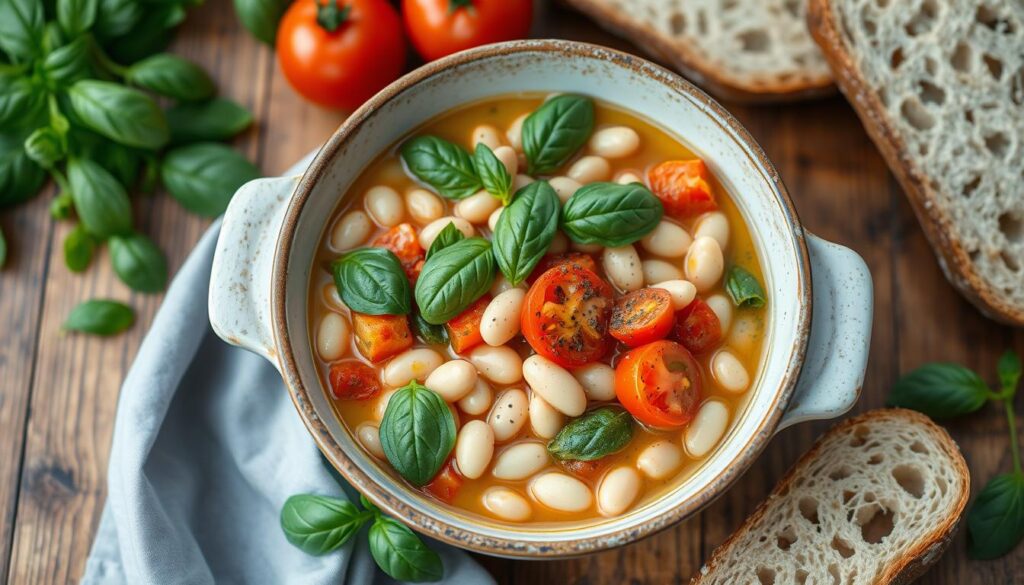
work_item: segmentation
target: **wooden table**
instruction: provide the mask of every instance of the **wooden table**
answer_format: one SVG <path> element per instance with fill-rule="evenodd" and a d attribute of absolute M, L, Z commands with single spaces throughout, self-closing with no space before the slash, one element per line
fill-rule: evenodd
<path fill-rule="evenodd" d="M 62 263 L 61 243 L 70 226 L 49 219 L 49 193 L 0 216 L 0 223 L 12 244 L 10 262 L 0 275 L 0 442 L 0 567 L 13 583 L 58 583 L 79 581 L 104 502 L 108 455 L 119 388 L 162 297 L 133 294 L 117 281 L 103 256 L 83 276 L 70 273 Z M 928 361 L 950 359 L 977 369 L 991 380 L 998 355 L 1010 346 L 1024 353 L 1024 333 L 989 322 L 952 290 L 944 278 L 902 192 L 844 99 L 836 97 L 807 104 L 761 108 L 729 106 L 776 163 L 809 230 L 857 250 L 870 265 L 875 285 L 875 317 L 869 371 L 857 412 L 882 406 L 890 386 L 900 373 Z M 567 561 L 529 562 L 479 558 L 502 583 L 676 583 L 688 580 L 714 548 L 743 521 L 781 475 L 829 423 L 800 424 L 782 433 L 733 489 L 698 516 L 653 537 L 618 550 Z M 258 123 L 235 144 L 272 176 L 324 141 L 343 118 L 305 103 L 286 85 L 270 49 L 257 43 L 240 27 L 227 0 L 215 0 L 192 12 L 176 38 L 174 50 L 203 64 L 218 80 L 221 92 L 253 110 Z M 969 461 L 975 492 L 993 475 L 1010 468 L 1005 419 L 999 410 L 989 408 L 949 427 Z M 164 194 L 136 197 L 136 226 L 154 238 L 168 254 L 172 272 L 178 268 L 209 222 L 189 214 Z M 992 585 L 1024 580 L 1024 545 L 1000 561 L 967 561 L 962 530 L 943 559 L 924 577 L 924 583 Z M 59 333 L 60 323 L 76 303 L 93 296 L 126 299 L 139 311 L 139 323 L 128 333 L 108 340 Z M 538 15 L 535 36 L 572 38 L 640 51 L 601 31 L 577 14 L 545 6 Z"/>

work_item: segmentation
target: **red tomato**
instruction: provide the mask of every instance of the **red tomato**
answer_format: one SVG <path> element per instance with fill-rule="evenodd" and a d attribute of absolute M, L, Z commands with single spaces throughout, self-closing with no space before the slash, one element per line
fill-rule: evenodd
<path fill-rule="evenodd" d="M 699 159 L 677 161 L 666 161 L 652 168 L 648 173 L 651 190 L 661 201 L 667 214 L 678 219 L 685 219 L 704 212 L 716 210 L 718 207 L 710 185 L 710 175 L 703 161 Z"/>
<path fill-rule="evenodd" d="M 446 503 L 451 503 L 454 499 L 463 482 L 462 476 L 455 470 L 453 460 L 449 459 L 434 478 L 422 488 L 427 492 L 436 498 Z"/>
<path fill-rule="evenodd" d="M 628 294 L 617 301 L 613 310 L 610 325 L 611 335 L 630 347 L 636 347 L 666 337 L 672 328 L 674 321 L 672 298 L 666 289 L 644 288 Z"/>
<path fill-rule="evenodd" d="M 621 359 L 615 369 L 615 390 L 620 403 L 637 419 L 653 427 L 679 427 L 687 424 L 694 417 L 700 401 L 702 384 L 700 371 L 697 363 L 685 347 L 672 341 L 660 340 L 632 350 Z"/>
<path fill-rule="evenodd" d="M 361 362 L 355 361 L 345 361 L 332 364 L 329 371 L 329 380 L 332 392 L 335 398 L 344 400 L 353 399 L 366 399 L 377 395 L 381 388 L 378 376 L 374 369 Z"/>
<path fill-rule="evenodd" d="M 406 316 L 402 315 L 366 315 L 352 311 L 352 318 L 353 329 L 356 340 L 356 345 L 362 355 L 372 362 L 376 363 L 399 353 L 412 346 L 414 339 L 409 328 Z"/>
<path fill-rule="evenodd" d="M 686 307 L 676 313 L 676 324 L 672 333 L 671 337 L 681 343 L 692 352 L 696 354 L 704 353 L 714 348 L 721 343 L 723 336 L 721 324 L 717 316 L 707 303 L 700 298 L 696 298 Z"/>
<path fill-rule="evenodd" d="M 564 367 L 576 367 L 599 360 L 614 344 L 608 333 L 608 326 L 612 305 L 612 288 L 592 271 L 576 263 L 566 263 L 551 269 L 541 275 L 528 291 L 521 319 L 521 328 L 523 335 L 536 352 Z"/>
<path fill-rule="evenodd" d="M 424 59 L 431 61 L 459 51 L 482 45 L 504 41 L 525 38 L 529 32 L 532 16 L 532 0 L 402 0 L 402 11 L 409 36 L 417 50 Z"/>
<path fill-rule="evenodd" d="M 565 460 L 560 462 L 562 467 L 568 472 L 582 479 L 590 481 L 596 480 L 601 473 L 606 468 L 608 461 L 608 457 L 588 461 L 576 460 Z"/>
<path fill-rule="evenodd" d="M 278 28 L 276 43 L 278 59 L 284 74 L 293 88 L 309 100 L 330 108 L 353 110 L 399 76 L 404 66 L 406 53 L 400 17 L 386 0 L 316 0 L 296 0 L 285 13 Z"/>
<path fill-rule="evenodd" d="M 372 242 L 372 246 L 386 248 L 397 256 L 410 280 L 414 282 L 418 277 L 425 254 L 419 243 L 416 229 L 410 223 L 403 223 L 394 227 L 379 236 Z"/>
<path fill-rule="evenodd" d="M 464 311 L 449 321 L 446 325 L 452 349 L 457 353 L 463 353 L 484 342 L 480 332 L 480 326 L 484 312 L 492 297 L 486 294 Z"/>
<path fill-rule="evenodd" d="M 543 256 L 527 279 L 528 282 L 532 282 L 538 277 L 554 267 L 564 264 L 571 263 L 575 263 L 593 272 L 597 273 L 597 266 L 593 257 L 584 253 L 573 252 L 565 254 L 551 254 Z"/>

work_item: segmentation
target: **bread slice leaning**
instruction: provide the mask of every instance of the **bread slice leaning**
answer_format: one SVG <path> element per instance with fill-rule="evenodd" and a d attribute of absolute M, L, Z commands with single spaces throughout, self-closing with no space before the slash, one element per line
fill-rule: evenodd
<path fill-rule="evenodd" d="M 828 67 L 806 29 L 805 16 L 806 0 L 562 0 L 589 16 L 600 25 L 627 38 L 648 52 L 677 68 L 694 82 L 720 97 L 742 102 L 767 102 L 788 101 L 832 93 L 834 89 Z"/>
<path fill-rule="evenodd" d="M 918 576 L 941 555 L 954 533 L 969 496 L 969 471 L 957 446 L 947 433 L 924 415 L 904 409 L 880 409 L 844 421 L 822 436 L 785 476 L 744 525 L 714 552 L 690 585 L 744 585 L 841 583 L 845 585 L 908 583 Z"/>
<path fill-rule="evenodd" d="M 856 111 L 906 193 L 949 281 L 988 316 L 1019 326 L 1024 325 L 1024 5 L 1014 0 L 810 0 L 808 19 L 811 32 L 825 54 L 839 86 Z"/>

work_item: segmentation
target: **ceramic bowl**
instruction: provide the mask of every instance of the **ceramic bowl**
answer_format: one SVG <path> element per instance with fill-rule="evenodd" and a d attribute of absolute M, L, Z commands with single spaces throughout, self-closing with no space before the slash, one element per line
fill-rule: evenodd
<path fill-rule="evenodd" d="M 846 248 L 823 241 L 804 230 L 777 171 L 745 129 L 716 102 L 677 75 L 637 57 L 601 47 L 568 41 L 532 40 L 486 46 L 433 62 L 401 78 L 366 103 L 336 130 L 302 176 L 257 180 L 238 191 L 225 215 L 214 262 L 210 295 L 210 319 L 220 337 L 264 356 L 277 366 L 298 412 L 324 455 L 350 483 L 386 512 L 429 536 L 475 551 L 509 557 L 555 557 L 581 554 L 626 544 L 674 524 L 709 503 L 747 469 L 777 431 L 798 421 L 836 417 L 850 408 L 858 396 L 868 353 L 872 307 L 871 278 L 861 258 Z M 769 299 L 765 348 L 748 400 L 715 450 L 684 481 L 619 516 L 565 524 L 510 525 L 446 506 L 410 488 L 361 449 L 352 434 L 337 421 L 318 376 L 307 319 L 307 295 L 314 255 L 334 210 L 354 195 L 347 188 L 374 158 L 427 120 L 460 105 L 518 92 L 572 92 L 590 95 L 654 122 L 702 157 L 734 198 L 751 231 L 764 273 Z"/>

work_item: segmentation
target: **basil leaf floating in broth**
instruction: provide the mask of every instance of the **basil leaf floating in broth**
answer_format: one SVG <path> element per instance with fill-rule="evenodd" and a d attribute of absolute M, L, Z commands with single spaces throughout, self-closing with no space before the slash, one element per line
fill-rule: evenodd
<path fill-rule="evenodd" d="M 444 575 L 444 567 L 439 555 L 426 546 L 414 532 L 402 524 L 388 517 L 378 516 L 368 533 L 371 554 L 382 571 L 398 582 L 427 582 L 441 580 Z"/>
<path fill-rule="evenodd" d="M 753 275 L 741 266 L 736 265 L 731 268 L 726 279 L 725 287 L 735 306 L 740 307 L 760 308 L 766 304 L 766 295 L 761 285 Z"/>
<path fill-rule="evenodd" d="M 415 300 L 425 320 L 433 324 L 443 324 L 462 312 L 490 289 L 495 275 L 495 261 L 491 243 L 484 238 L 474 237 L 461 240 L 437 252 L 426 261 L 415 288 Z"/>
<path fill-rule="evenodd" d="M 473 194 L 480 189 L 482 185 L 474 167 L 472 157 L 462 148 L 443 139 L 433 136 L 420 136 L 409 141 L 402 146 L 400 154 L 407 168 L 419 179 L 436 189 L 442 196 L 452 199 L 461 199 Z"/>
<path fill-rule="evenodd" d="M 114 335 L 128 329 L 133 325 L 135 318 L 133 310 L 122 303 L 116 301 L 97 299 L 83 302 L 74 308 L 62 326 L 63 330 L 81 332 L 104 336 Z"/>
<path fill-rule="evenodd" d="M 478 143 L 475 152 L 473 160 L 475 170 L 481 181 L 485 190 L 501 201 L 503 205 L 508 205 L 512 194 L 513 179 L 504 165 L 486 144 Z"/>
<path fill-rule="evenodd" d="M 446 328 L 442 325 L 428 323 L 418 311 L 412 318 L 412 326 L 416 335 L 425 343 L 435 345 L 448 345 L 449 339 Z"/>
<path fill-rule="evenodd" d="M 633 418 L 628 412 L 618 407 L 607 406 L 590 411 L 568 423 L 548 444 L 548 452 L 557 459 L 589 461 L 599 459 L 623 449 L 631 440 L 633 433 Z"/>
<path fill-rule="evenodd" d="M 429 259 L 432 255 L 445 248 L 465 238 L 464 234 L 452 223 L 448 223 L 437 235 L 425 255 L 425 259 Z"/>
<path fill-rule="evenodd" d="M 126 236 L 113 236 L 109 241 L 111 259 L 115 272 L 122 281 L 134 290 L 142 292 L 153 293 L 160 292 L 166 285 L 168 277 L 168 270 L 165 257 L 158 247 L 148 238 L 140 234 L 133 234 Z"/>
<path fill-rule="evenodd" d="M 280 518 L 281 526 L 287 540 L 307 554 L 321 555 L 334 551 L 342 546 L 355 535 L 365 522 L 374 516 L 373 511 L 361 511 L 351 502 L 338 498 L 307 494 L 289 496 L 282 508 Z"/>
<path fill-rule="evenodd" d="M 379 429 L 382 448 L 387 459 L 399 474 L 417 488 L 429 483 L 444 464 L 455 443 L 456 431 L 453 415 L 444 400 L 435 392 L 414 381 L 395 392 L 389 400 Z"/>
<path fill-rule="evenodd" d="M 519 190 L 511 204 L 500 215 L 494 231 L 493 241 L 495 258 L 499 268 L 512 285 L 517 285 L 529 275 L 547 251 L 557 231 L 560 201 L 554 189 L 545 181 L 535 181 Z"/>
<path fill-rule="evenodd" d="M 528 163 L 528 172 L 532 175 L 548 173 L 563 165 L 586 143 L 594 127 L 594 105 L 592 100 L 582 96 L 565 94 L 554 97 L 548 100 L 525 119 L 522 128 L 522 144 Z"/>
<path fill-rule="evenodd" d="M 656 228 L 664 213 L 662 204 L 647 188 L 638 183 L 623 185 L 606 182 L 597 182 L 581 187 L 571 196 L 562 210 L 562 229 L 572 241 L 583 244 L 598 244 L 608 247 L 618 247 L 638 241 Z"/>
<path fill-rule="evenodd" d="M 398 258 L 389 250 L 382 248 L 361 248 L 343 255 L 332 264 L 332 271 L 339 296 L 351 310 L 370 315 L 404 315 L 409 313 L 411 309 L 409 281 Z"/>

